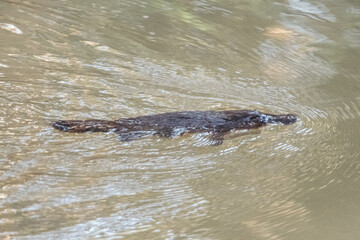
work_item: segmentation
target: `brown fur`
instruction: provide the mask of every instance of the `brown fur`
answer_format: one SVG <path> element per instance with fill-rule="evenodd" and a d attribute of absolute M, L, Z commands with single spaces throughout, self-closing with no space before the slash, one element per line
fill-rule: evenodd
<path fill-rule="evenodd" d="M 183 135 L 185 132 L 194 133 L 208 132 L 212 134 L 212 138 L 217 141 L 217 145 L 221 144 L 225 134 L 234 129 L 251 129 L 261 127 L 267 124 L 291 124 L 297 122 L 297 116 L 292 114 L 281 115 L 277 115 L 262 113 L 258 111 L 246 110 L 235 110 L 231 111 L 193 111 L 175 112 L 121 119 L 113 121 L 99 120 L 70 120 L 56 121 L 51 123 L 53 127 L 59 130 L 67 132 L 107 132 L 112 131 L 117 133 L 121 141 L 127 141 L 146 136 L 157 135 L 163 137 L 174 137 Z"/>

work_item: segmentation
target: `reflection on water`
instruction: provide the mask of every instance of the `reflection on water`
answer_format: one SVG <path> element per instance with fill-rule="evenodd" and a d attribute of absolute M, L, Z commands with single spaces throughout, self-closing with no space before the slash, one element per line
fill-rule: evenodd
<path fill-rule="evenodd" d="M 360 170 L 358 137 L 360 112 L 359 90 L 360 5 L 353 1 L 303 1 L 295 0 L 270 2 L 258 1 L 201 0 L 185 1 L 118 1 L 96 2 L 3 0 L 0 4 L 0 145 L 2 151 L 0 162 L 0 238 L 31 239 L 106 238 L 157 239 L 357 239 L 360 234 L 358 175 Z M 269 126 L 258 131 L 230 134 L 221 146 L 208 146 L 201 135 L 189 135 L 173 139 L 147 138 L 131 142 L 119 142 L 114 133 L 72 134 L 59 132 L 49 127 L 49 122 L 59 119 L 115 119 L 173 111 L 243 109 L 255 109 L 272 113 L 294 113 L 300 116 L 299 123 L 287 126 Z"/>

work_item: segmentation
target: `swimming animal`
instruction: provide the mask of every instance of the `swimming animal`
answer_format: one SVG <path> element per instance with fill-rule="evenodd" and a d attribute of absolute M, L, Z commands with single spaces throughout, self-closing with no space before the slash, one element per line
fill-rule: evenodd
<path fill-rule="evenodd" d="M 174 112 L 120 119 L 113 121 L 89 119 L 91 120 L 63 120 L 52 122 L 51 125 L 58 130 L 66 132 L 113 132 L 117 133 L 121 141 L 128 141 L 142 137 L 157 135 L 161 137 L 175 137 L 183 135 L 185 133 L 209 133 L 209 137 L 215 146 L 222 144 L 225 135 L 232 130 L 251 129 L 258 128 L 270 124 L 282 124 L 286 125 L 295 123 L 298 119 L 296 115 L 292 114 L 278 115 L 264 113 L 254 110 L 230 110 L 228 111 L 192 111 Z"/>

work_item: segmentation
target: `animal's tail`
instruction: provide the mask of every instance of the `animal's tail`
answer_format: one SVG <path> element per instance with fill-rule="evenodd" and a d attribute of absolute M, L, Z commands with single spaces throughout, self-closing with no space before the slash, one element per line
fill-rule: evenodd
<path fill-rule="evenodd" d="M 285 125 L 287 125 L 295 123 L 298 119 L 298 118 L 296 115 L 292 114 L 279 115 L 265 114 L 261 114 L 261 117 L 265 123 L 281 123 Z"/>
<path fill-rule="evenodd" d="M 85 132 L 89 131 L 94 132 L 107 132 L 117 128 L 120 125 L 113 121 L 99 120 L 60 120 L 58 121 L 52 122 L 51 125 L 56 129 L 67 132 Z"/>

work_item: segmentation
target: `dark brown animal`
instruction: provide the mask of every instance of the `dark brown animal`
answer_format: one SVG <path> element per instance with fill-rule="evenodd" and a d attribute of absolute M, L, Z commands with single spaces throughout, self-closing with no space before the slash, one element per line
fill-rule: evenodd
<path fill-rule="evenodd" d="M 223 141 L 224 135 L 233 130 L 249 129 L 258 128 L 268 124 L 282 124 L 286 125 L 295 123 L 298 119 L 296 115 L 291 114 L 281 115 L 277 115 L 262 113 L 258 111 L 248 110 L 234 110 L 230 111 L 193 111 L 175 112 L 121 119 L 113 121 L 101 120 L 66 120 L 56 121 L 51 123 L 53 127 L 59 130 L 67 132 L 114 132 L 118 134 L 121 141 L 128 141 L 142 137 L 156 135 L 163 137 L 174 137 L 183 135 L 185 133 L 209 133 L 214 145 L 220 145 Z"/>

